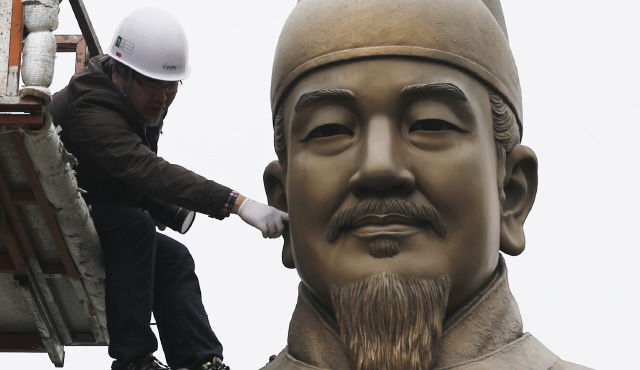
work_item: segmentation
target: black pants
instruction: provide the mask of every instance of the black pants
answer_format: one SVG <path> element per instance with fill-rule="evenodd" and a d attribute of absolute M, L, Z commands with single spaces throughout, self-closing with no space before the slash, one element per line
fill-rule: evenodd
<path fill-rule="evenodd" d="M 109 355 L 116 360 L 111 367 L 115 369 L 156 351 L 158 347 L 157 339 L 150 328 L 152 311 L 155 318 L 167 361 L 171 367 L 185 367 L 202 362 L 215 356 L 222 358 L 222 346 L 211 329 L 201 298 L 201 293 L 192 256 L 184 245 L 156 231 L 155 223 L 149 215 L 135 208 L 102 201 L 89 199 L 88 203 L 92 206 L 91 214 L 105 254 L 105 264 L 106 278 L 105 282 L 107 325 L 110 338 Z"/>

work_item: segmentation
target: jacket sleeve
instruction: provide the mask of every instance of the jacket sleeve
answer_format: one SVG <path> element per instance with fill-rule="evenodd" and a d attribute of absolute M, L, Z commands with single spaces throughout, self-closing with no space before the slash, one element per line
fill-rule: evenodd
<path fill-rule="evenodd" d="M 89 156 L 110 175 L 116 177 L 140 190 L 168 202 L 220 219 L 224 218 L 223 208 L 232 190 L 182 167 L 166 161 L 144 145 L 138 135 L 131 131 L 125 117 L 103 100 L 84 97 L 72 109 L 65 128 L 67 135 L 77 148 Z"/>

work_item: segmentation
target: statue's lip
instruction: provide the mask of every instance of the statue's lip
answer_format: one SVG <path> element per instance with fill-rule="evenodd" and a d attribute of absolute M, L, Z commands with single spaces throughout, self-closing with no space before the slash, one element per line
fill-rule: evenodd
<path fill-rule="evenodd" d="M 359 238 L 366 240 L 379 239 L 397 239 L 407 237 L 416 234 L 425 228 L 419 225 L 395 224 L 389 224 L 387 225 L 368 225 L 357 228 L 350 231 L 351 233 Z"/>
<path fill-rule="evenodd" d="M 400 214 L 385 214 L 383 215 L 367 215 L 359 218 L 353 223 L 349 227 L 350 232 L 363 239 L 390 238 L 400 238 L 412 235 L 420 231 L 424 228 L 425 224 L 419 220 Z"/>
<path fill-rule="evenodd" d="M 355 229 L 368 226 L 383 226 L 396 225 L 417 226 L 421 226 L 425 224 L 422 221 L 402 214 L 393 213 L 391 214 L 372 214 L 360 217 L 351 224 L 349 225 L 348 229 Z"/>

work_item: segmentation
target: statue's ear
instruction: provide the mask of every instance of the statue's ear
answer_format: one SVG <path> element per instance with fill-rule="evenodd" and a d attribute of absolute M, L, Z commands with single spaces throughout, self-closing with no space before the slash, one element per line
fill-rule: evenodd
<path fill-rule="evenodd" d="M 507 156 L 505 166 L 506 175 L 502 185 L 501 204 L 501 221 L 500 250 L 505 253 L 514 256 L 521 254 L 525 248 L 524 222 L 532 207 L 536 196 L 538 183 L 537 168 L 537 159 L 535 154 L 529 147 L 517 145 Z"/>
<path fill-rule="evenodd" d="M 284 212 L 288 212 L 288 208 L 285 189 L 285 172 L 281 164 L 277 161 L 272 161 L 265 169 L 263 176 L 263 180 L 268 200 L 268 204 Z M 282 261 L 285 267 L 295 269 L 291 246 L 291 239 L 289 229 L 289 224 L 287 223 L 283 234 L 284 242 L 282 254 Z"/>

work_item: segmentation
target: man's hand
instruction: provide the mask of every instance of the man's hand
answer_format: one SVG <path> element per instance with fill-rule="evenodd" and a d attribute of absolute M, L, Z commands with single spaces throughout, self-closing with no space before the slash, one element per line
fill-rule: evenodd
<path fill-rule="evenodd" d="M 247 223 L 259 229 L 265 238 L 277 238 L 281 236 L 285 229 L 284 222 L 288 220 L 288 214 L 270 206 L 262 204 L 246 197 L 238 209 L 238 215 Z"/>

